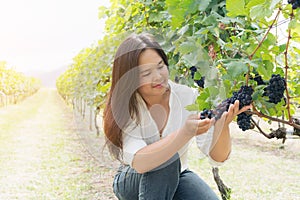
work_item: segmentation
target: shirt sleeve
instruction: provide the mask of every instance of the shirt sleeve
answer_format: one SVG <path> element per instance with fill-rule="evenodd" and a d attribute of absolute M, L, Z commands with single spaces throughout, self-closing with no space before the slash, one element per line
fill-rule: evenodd
<path fill-rule="evenodd" d="M 146 143 L 143 139 L 141 134 L 141 130 L 140 126 L 136 125 L 131 125 L 124 131 L 123 132 L 123 160 L 125 164 L 129 164 L 132 168 L 132 163 L 135 153 L 144 147 L 148 145 Z"/>
<path fill-rule="evenodd" d="M 214 129 L 214 126 L 212 126 L 206 133 L 196 136 L 196 140 L 197 146 L 202 153 L 207 156 L 210 164 L 214 167 L 218 167 L 224 164 L 226 160 L 230 159 L 229 158 L 229 155 L 228 157 L 225 161 L 221 162 L 218 162 L 216 161 L 212 158 L 211 157 L 209 153 L 211 148 L 212 141 Z"/>

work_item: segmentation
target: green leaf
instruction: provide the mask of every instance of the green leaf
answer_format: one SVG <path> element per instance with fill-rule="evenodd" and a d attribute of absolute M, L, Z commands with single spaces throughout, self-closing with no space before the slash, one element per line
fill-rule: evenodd
<path fill-rule="evenodd" d="M 251 19 L 256 19 L 261 18 L 265 16 L 264 12 L 264 8 L 263 5 L 256 5 L 258 6 L 253 6 L 250 10 L 250 15 Z"/>
<path fill-rule="evenodd" d="M 109 10 L 104 6 L 100 6 L 98 9 L 98 18 L 101 19 L 107 16 L 108 16 L 109 12 Z"/>
<path fill-rule="evenodd" d="M 200 93 L 201 94 L 197 97 L 196 102 L 198 105 L 198 109 L 201 110 L 205 109 L 205 108 L 209 109 L 211 106 L 211 105 L 208 100 L 210 96 L 210 93 L 208 89 L 206 88 Z"/>
<path fill-rule="evenodd" d="M 274 66 L 272 62 L 268 61 L 264 61 L 263 64 L 264 65 L 259 65 L 257 68 L 257 72 L 263 76 L 265 80 L 266 79 L 267 80 L 271 78 L 271 75 L 273 71 Z"/>
<path fill-rule="evenodd" d="M 198 6 L 199 4 L 198 9 L 200 11 L 205 11 L 209 5 L 212 0 L 200 0 Z"/>
<path fill-rule="evenodd" d="M 185 108 L 186 110 L 191 111 L 199 111 L 198 107 L 199 109 L 199 105 L 197 104 L 190 104 L 192 105 L 187 105 Z"/>
<path fill-rule="evenodd" d="M 281 53 L 285 51 L 286 49 L 286 44 L 283 44 L 279 46 L 279 52 L 277 53 Z"/>
<path fill-rule="evenodd" d="M 210 97 L 216 97 L 220 92 L 220 88 L 219 88 L 216 86 L 211 86 L 207 87 L 208 92 L 209 90 Z"/>
<path fill-rule="evenodd" d="M 201 78 L 201 74 L 197 71 L 194 75 L 194 80 L 200 80 Z"/>
<path fill-rule="evenodd" d="M 196 46 L 194 42 L 190 41 L 186 41 L 186 42 L 181 43 L 179 47 L 178 46 L 178 51 L 182 54 L 186 54 L 197 50 L 198 47 Z"/>
<path fill-rule="evenodd" d="M 165 18 L 165 14 L 166 15 L 164 12 L 160 12 L 156 13 L 158 12 L 153 13 L 153 12 L 149 14 L 149 20 L 150 24 L 152 22 L 161 22 L 161 19 Z"/>
<path fill-rule="evenodd" d="M 242 74 L 244 74 L 248 72 L 248 68 L 246 64 L 244 62 L 240 61 L 233 61 L 228 64 L 226 64 L 227 68 L 227 72 L 229 76 L 230 75 L 233 79 L 234 78 Z"/>
<path fill-rule="evenodd" d="M 246 15 L 247 13 L 245 7 L 245 1 L 243 0 L 227 0 L 226 3 L 226 8 L 228 12 L 227 15 L 230 17 L 236 17 L 241 15 L 242 16 Z"/>
<path fill-rule="evenodd" d="M 249 10 L 253 7 L 260 4 L 262 4 L 267 0 L 250 0 L 246 6 Z"/>
<path fill-rule="evenodd" d="M 295 87 L 295 92 L 293 93 L 297 94 L 300 94 L 300 85 L 299 85 Z"/>
<path fill-rule="evenodd" d="M 198 62 L 198 60 L 197 56 L 196 56 L 192 53 L 188 53 L 190 54 L 186 54 L 182 56 L 184 60 L 188 63 L 189 63 L 190 66 L 197 66 Z"/>
<path fill-rule="evenodd" d="M 275 8 L 278 4 L 279 3 L 283 0 L 272 0 L 270 4 L 270 8 L 268 9 L 272 10 L 275 9 Z"/>
<path fill-rule="evenodd" d="M 272 8 L 276 5 L 270 3 L 269 1 L 264 2 L 266 3 L 256 5 L 251 8 L 250 9 L 250 16 L 252 20 L 259 19 L 263 22 L 265 18 L 271 17 L 271 16 L 273 13 L 274 8 Z"/>
<path fill-rule="evenodd" d="M 289 29 L 293 29 L 297 27 L 297 23 L 298 24 L 296 19 L 293 19 L 289 22 L 288 27 Z"/>

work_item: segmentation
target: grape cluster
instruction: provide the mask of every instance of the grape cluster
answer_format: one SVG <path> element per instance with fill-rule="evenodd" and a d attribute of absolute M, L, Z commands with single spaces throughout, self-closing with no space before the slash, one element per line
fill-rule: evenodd
<path fill-rule="evenodd" d="M 201 80 L 196 80 L 195 81 L 194 76 L 197 71 L 197 68 L 194 66 L 190 67 L 190 68 L 192 79 L 194 79 L 194 81 L 199 87 L 204 88 L 205 81 L 205 77 L 203 76 L 199 79 Z"/>
<path fill-rule="evenodd" d="M 239 109 L 240 109 L 245 106 L 250 105 L 252 101 L 252 95 L 254 90 L 253 89 L 251 86 L 241 86 L 240 90 L 237 92 L 233 92 L 233 96 L 221 102 L 221 104 L 219 104 L 214 112 L 215 116 L 216 114 L 216 119 L 219 119 L 223 113 L 223 112 L 228 111 L 230 105 L 235 103 L 234 102 L 237 100 L 239 100 Z"/>
<path fill-rule="evenodd" d="M 292 9 L 298 9 L 296 8 L 300 7 L 300 0 L 288 0 L 288 3 L 292 5 Z"/>
<path fill-rule="evenodd" d="M 265 90 L 264 91 L 263 96 L 268 96 L 269 98 L 269 102 L 276 104 L 280 102 L 284 95 L 284 92 L 286 88 L 286 83 L 285 79 L 278 74 L 272 74 L 272 76 L 267 87 L 263 89 Z"/>
<path fill-rule="evenodd" d="M 254 91 L 252 87 L 250 86 L 241 86 L 240 90 L 236 93 L 235 92 L 233 97 L 232 98 L 233 103 L 232 101 L 233 104 L 235 100 L 239 100 L 239 109 L 240 109 L 245 106 L 250 105 L 252 101 L 252 95 Z"/>
<path fill-rule="evenodd" d="M 240 126 L 238 127 L 244 131 L 248 130 L 248 129 L 252 128 L 251 119 L 252 114 L 248 114 L 244 112 L 242 113 L 240 113 L 237 118 L 237 124 Z"/>
<path fill-rule="evenodd" d="M 213 110 L 204 109 L 200 114 L 200 119 L 210 118 L 208 119 L 210 119 L 214 117 Z"/>
<path fill-rule="evenodd" d="M 252 101 L 252 95 L 254 91 L 252 87 L 250 86 L 241 86 L 240 90 L 238 92 L 234 92 L 232 97 L 228 98 L 220 103 L 215 110 L 210 110 L 204 109 L 200 114 L 200 119 L 210 118 L 215 117 L 216 120 L 220 119 L 220 118 L 225 111 L 228 111 L 230 105 L 235 103 L 234 102 L 238 99 L 240 103 L 239 105 L 239 109 L 240 109 L 245 106 L 250 105 Z M 251 120 L 250 120 L 252 115 L 250 114 L 242 113 L 238 115 L 238 117 L 237 122 L 240 128 L 244 131 L 249 129 L 252 127 Z"/>

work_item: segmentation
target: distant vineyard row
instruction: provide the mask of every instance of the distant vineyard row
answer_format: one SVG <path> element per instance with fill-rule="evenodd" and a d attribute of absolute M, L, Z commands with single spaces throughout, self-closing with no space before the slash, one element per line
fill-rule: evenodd
<path fill-rule="evenodd" d="M 37 79 L 32 77 L 28 77 L 23 74 L 12 69 L 10 69 L 6 66 L 6 62 L 0 62 L 0 107 L 5 106 L 9 104 L 14 104 L 35 93 L 41 86 L 41 81 Z"/>

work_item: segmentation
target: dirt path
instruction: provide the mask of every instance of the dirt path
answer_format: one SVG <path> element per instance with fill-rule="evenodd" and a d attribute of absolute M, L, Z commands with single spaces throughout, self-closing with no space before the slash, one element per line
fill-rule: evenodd
<path fill-rule="evenodd" d="M 29 98 L 17 105 L 11 105 L 5 108 L 0 108 L 0 200 L 23 199 L 89 199 L 115 199 L 112 195 L 111 186 L 113 171 L 116 165 L 112 162 L 108 165 L 107 153 L 101 154 L 101 147 L 103 138 L 96 138 L 94 133 L 88 132 L 73 115 L 71 109 L 67 107 L 58 95 L 56 90 L 46 89 L 41 89 L 38 93 Z"/>

